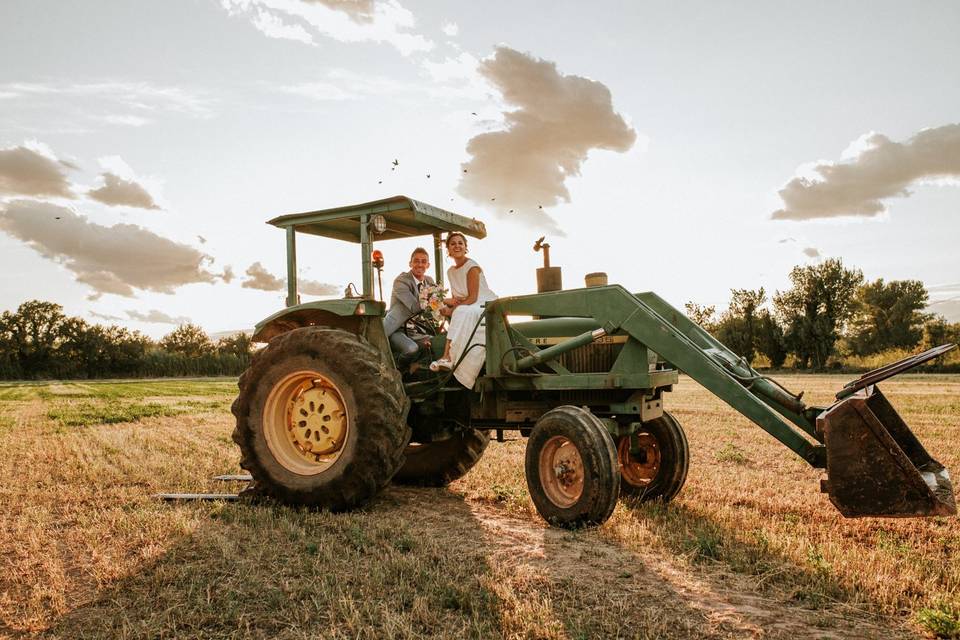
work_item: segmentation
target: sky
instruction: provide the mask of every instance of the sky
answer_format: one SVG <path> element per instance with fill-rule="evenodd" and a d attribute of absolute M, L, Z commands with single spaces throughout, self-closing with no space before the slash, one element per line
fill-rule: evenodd
<path fill-rule="evenodd" d="M 469 245 L 498 295 L 533 293 L 542 256 L 531 248 L 545 234 L 567 289 L 582 286 L 584 274 L 600 271 L 632 291 L 655 291 L 679 308 L 689 301 L 725 308 L 732 288 L 786 290 L 791 268 L 837 257 L 872 280 L 920 279 L 930 290 L 931 310 L 960 322 L 960 5 L 954 1 L 902 2 L 540 2 L 372 0 L 102 0 L 82 4 L 47 0 L 4 0 L 0 10 L 0 311 L 32 299 L 51 300 L 91 322 L 120 324 L 158 338 L 188 320 L 213 333 L 249 328 L 285 305 L 285 236 L 264 222 L 278 215 L 357 203 L 402 194 L 486 222 L 488 236 Z M 359 245 L 308 237 L 297 244 L 303 300 L 339 296 L 348 282 L 361 283 Z M 386 283 L 405 268 L 416 241 L 383 241 Z"/>

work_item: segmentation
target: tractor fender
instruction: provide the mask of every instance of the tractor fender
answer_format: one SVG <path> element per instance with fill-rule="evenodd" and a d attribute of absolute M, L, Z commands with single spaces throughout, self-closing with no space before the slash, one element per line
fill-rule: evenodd
<path fill-rule="evenodd" d="M 375 343 L 380 342 L 376 337 L 368 335 L 372 332 L 377 333 L 373 326 L 377 326 L 382 336 L 382 322 L 368 322 L 372 319 L 381 320 L 384 314 L 385 306 L 381 301 L 362 299 L 342 299 L 315 301 L 288 307 L 268 317 L 256 325 L 252 340 L 264 343 L 281 334 L 296 328 L 315 325 L 339 328 L 358 335 L 363 335 Z"/>

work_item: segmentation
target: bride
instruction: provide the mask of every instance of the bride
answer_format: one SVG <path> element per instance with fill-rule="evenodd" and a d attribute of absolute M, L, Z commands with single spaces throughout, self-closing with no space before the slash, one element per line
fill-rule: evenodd
<path fill-rule="evenodd" d="M 447 270 L 447 279 L 452 297 L 444 300 L 445 307 L 440 312 L 450 319 L 444 356 L 430 365 L 431 371 L 450 370 L 466 350 L 467 354 L 454 371 L 454 375 L 461 384 L 471 389 L 485 360 L 485 332 L 483 322 L 477 323 L 483 316 L 482 304 L 496 299 L 496 295 L 488 286 L 482 270 L 474 260 L 467 258 L 467 238 L 459 232 L 450 232 L 445 241 L 448 255 L 455 263 Z"/>

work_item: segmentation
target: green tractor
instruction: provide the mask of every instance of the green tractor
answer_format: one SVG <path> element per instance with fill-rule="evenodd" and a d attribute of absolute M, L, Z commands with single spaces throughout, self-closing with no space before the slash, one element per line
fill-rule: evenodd
<path fill-rule="evenodd" d="M 285 308 L 257 325 L 253 340 L 265 343 L 239 381 L 234 437 L 253 482 L 249 491 L 289 504 L 340 511 L 361 507 L 391 482 L 444 486 L 467 473 L 481 457 L 493 434 L 501 442 L 508 431 L 526 437 L 525 471 L 530 495 L 538 512 L 551 524 L 569 527 L 603 523 L 621 496 L 668 501 L 680 492 L 687 475 L 690 454 L 683 428 L 663 406 L 680 369 L 812 465 L 827 470 L 821 488 L 845 517 L 955 515 L 956 507 L 948 471 L 929 455 L 876 386 L 882 380 L 955 348 L 945 345 L 865 375 L 843 387 L 830 407 L 807 407 L 800 397 L 762 374 L 654 293 L 634 294 L 615 284 L 500 298 L 485 305 L 485 366 L 472 389 L 463 388 L 448 372 L 398 370 L 384 328 L 385 305 L 374 296 L 374 241 L 432 235 L 437 282 L 442 283 L 441 233 L 456 231 L 478 239 L 486 236 L 484 223 L 402 196 L 369 203 L 278 217 L 268 222 L 286 231 L 288 293 Z M 348 291 L 343 299 L 301 303 L 297 291 L 296 234 L 300 232 L 360 244 L 362 292 Z M 442 351 L 442 334 L 434 340 L 435 353 Z"/>

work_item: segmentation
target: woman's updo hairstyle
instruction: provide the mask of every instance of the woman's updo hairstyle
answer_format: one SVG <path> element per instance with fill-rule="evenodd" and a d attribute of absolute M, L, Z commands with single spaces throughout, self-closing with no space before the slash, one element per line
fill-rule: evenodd
<path fill-rule="evenodd" d="M 449 246 L 451 241 L 453 237 L 459 236 L 463 241 L 465 247 L 468 247 L 467 239 L 463 233 L 456 231 L 452 231 L 454 232 L 449 232 L 445 240 L 445 245 L 449 251 Z"/>

